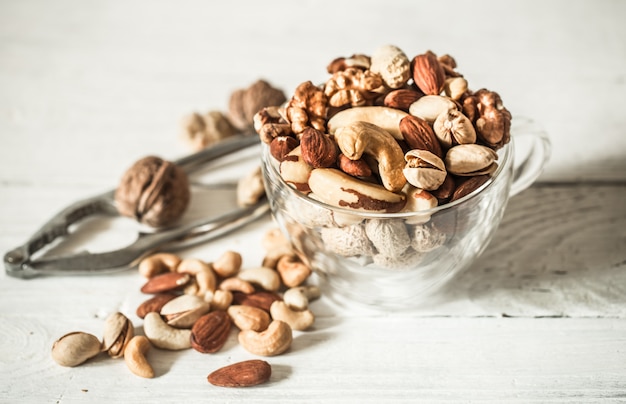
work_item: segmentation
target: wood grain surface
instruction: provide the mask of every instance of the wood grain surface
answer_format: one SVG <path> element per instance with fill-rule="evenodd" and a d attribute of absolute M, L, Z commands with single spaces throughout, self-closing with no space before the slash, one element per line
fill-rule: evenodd
<path fill-rule="evenodd" d="M 173 159 L 191 152 L 180 136 L 180 118 L 191 111 L 226 110 L 230 93 L 263 77 L 289 94 L 303 80 L 324 81 L 327 64 L 336 57 L 371 52 L 380 45 L 393 43 L 412 55 L 430 50 L 453 55 L 474 90 L 483 87 L 498 91 L 514 116 L 529 117 L 546 129 L 552 143 L 552 156 L 536 184 L 510 200 L 501 225 L 481 257 L 433 298 L 411 312 L 382 312 L 341 305 L 325 296 L 311 305 L 317 317 L 313 330 L 296 333 L 292 347 L 283 355 L 267 359 L 274 369 L 270 382 L 253 388 L 228 389 L 211 386 L 205 377 L 216 368 L 255 357 L 238 345 L 234 329 L 223 349 L 215 354 L 153 350 L 147 355 L 158 377 L 148 381 L 132 375 L 123 362 L 102 355 L 77 368 L 60 368 L 49 355 L 53 342 L 67 332 L 81 330 L 101 336 L 105 317 L 119 310 L 130 317 L 138 334 L 144 333 L 135 309 L 147 297 L 138 291 L 144 281 L 134 270 L 88 277 L 45 277 L 27 281 L 0 274 L 0 403 L 5 403 L 284 402 L 396 403 L 400 402 L 511 403 L 626 403 L 626 114 L 622 111 L 626 101 L 626 2 L 615 0 L 494 1 L 360 0 L 206 2 L 198 0 L 163 1 L 0 0 L 0 249 L 2 253 L 24 242 L 42 223 L 68 203 L 114 187 L 127 166 L 149 153 Z M 259 240 L 274 223 L 269 216 L 215 241 L 180 252 L 184 256 L 213 260 L 228 248 L 243 253 L 244 265 L 257 266 L 264 256 Z M 96 219 L 77 229 L 72 241 L 56 245 L 56 251 L 105 250 L 121 247 L 134 239 L 138 227 L 129 221 Z M 203 174 L 206 181 L 232 180 L 259 162 L 253 150 L 233 169 Z M 201 193 L 194 200 L 188 217 L 197 218 L 229 206 Z"/>

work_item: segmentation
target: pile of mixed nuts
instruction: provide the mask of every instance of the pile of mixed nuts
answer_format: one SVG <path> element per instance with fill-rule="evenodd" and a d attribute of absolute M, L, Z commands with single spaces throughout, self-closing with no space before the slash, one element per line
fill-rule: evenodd
<path fill-rule="evenodd" d="M 229 337 L 233 323 L 239 329 L 238 340 L 241 346 L 253 355 L 272 356 L 285 352 L 292 344 L 293 330 L 304 331 L 313 325 L 315 318 L 308 302 L 321 296 L 317 286 L 305 285 L 312 270 L 295 255 L 289 243 L 278 229 L 270 229 L 263 238 L 262 243 L 267 253 L 260 267 L 242 268 L 242 256 L 234 251 L 226 251 L 216 260 L 210 263 L 196 258 L 184 258 L 168 253 L 158 253 L 145 258 L 139 263 L 138 270 L 147 280 L 140 292 L 153 295 L 138 306 L 136 315 L 143 320 L 143 335 L 134 335 L 133 323 L 122 313 L 114 313 L 105 320 L 103 340 L 85 332 L 72 332 L 58 339 L 52 347 L 52 357 L 59 364 L 65 366 L 77 366 L 104 351 L 112 358 L 123 358 L 131 372 L 141 377 L 150 378 L 156 374 L 145 356 L 151 346 L 166 350 L 193 349 L 202 353 L 215 353 L 221 349 Z M 237 363 L 217 370 L 208 376 L 208 382 L 220 386 L 251 386 L 267 381 L 271 374 L 271 367 L 267 362 L 256 359 Z"/>
<path fill-rule="evenodd" d="M 456 69 L 456 61 L 449 55 L 438 56 L 430 51 L 410 58 L 397 46 L 387 45 L 377 49 L 370 55 L 358 54 L 333 60 L 326 68 L 331 77 L 319 86 L 307 81 L 300 84 L 287 102 L 281 106 L 263 108 L 254 117 L 256 131 L 267 147 L 272 173 L 274 166 L 283 182 L 299 191 L 304 198 L 285 197 L 281 204 L 288 222 L 293 222 L 311 238 L 319 239 L 325 250 L 338 255 L 355 258 L 361 266 L 372 264 L 380 268 L 397 270 L 415 267 L 424 256 L 446 242 L 446 229 L 435 226 L 428 214 L 414 214 L 453 202 L 481 188 L 498 169 L 498 150 L 510 141 L 511 116 L 497 93 L 486 89 L 470 90 L 466 79 Z M 396 219 L 365 217 L 328 209 L 310 200 L 354 211 L 389 213 L 408 213 Z M 276 198 L 283 198 L 281 191 L 276 193 Z"/>
<path fill-rule="evenodd" d="M 280 164 L 280 173 L 285 182 L 315 199 L 336 206 L 379 212 L 408 212 L 430 208 L 456 200 L 479 188 L 498 169 L 496 150 L 509 142 L 511 116 L 497 93 L 484 89 L 470 91 L 467 80 L 456 70 L 456 61 L 449 55 L 438 56 L 429 51 L 409 59 L 399 47 L 389 45 L 378 48 L 371 56 L 361 54 L 335 59 L 326 68 L 331 77 L 319 87 L 308 81 L 299 85 L 290 99 L 280 107 L 265 107 L 255 115 L 255 128 L 262 141 L 269 145 L 271 154 Z M 419 199 L 419 204 L 412 203 L 412 199 Z"/>

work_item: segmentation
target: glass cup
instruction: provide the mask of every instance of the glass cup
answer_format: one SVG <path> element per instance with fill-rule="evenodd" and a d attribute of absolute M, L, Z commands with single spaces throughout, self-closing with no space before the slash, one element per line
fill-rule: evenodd
<path fill-rule="evenodd" d="M 487 246 L 500 222 L 509 198 L 531 185 L 541 172 L 550 155 L 550 142 L 544 131 L 528 119 L 514 118 L 512 122 L 511 141 L 498 151 L 498 168 L 491 179 L 469 194 L 453 202 L 423 211 L 403 213 L 377 213 L 336 207 L 312 199 L 287 184 L 280 176 L 277 161 L 270 155 L 268 146 L 263 144 L 262 157 L 265 186 L 274 220 L 289 239 L 298 254 L 319 277 L 323 294 L 339 304 L 355 303 L 384 310 L 414 309 L 434 294 L 449 280 L 471 265 Z M 520 151 L 514 151 L 520 144 Z"/>

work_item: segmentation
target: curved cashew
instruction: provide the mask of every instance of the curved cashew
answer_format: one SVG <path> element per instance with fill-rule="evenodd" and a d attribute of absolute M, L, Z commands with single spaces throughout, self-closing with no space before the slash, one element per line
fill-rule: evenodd
<path fill-rule="evenodd" d="M 238 336 L 239 343 L 247 350 L 255 355 L 266 356 L 272 356 L 280 354 L 287 350 L 291 345 L 293 338 L 291 327 L 285 322 L 278 320 L 273 320 L 265 331 L 261 332 L 257 332 L 252 330 L 245 330 L 240 332 Z"/>
<path fill-rule="evenodd" d="M 144 320 L 144 332 L 147 338 L 158 348 L 170 350 L 178 350 L 187 349 L 191 347 L 190 339 L 191 335 L 191 329 L 177 329 L 166 324 L 158 313 L 152 312 L 147 314 Z"/>
<path fill-rule="evenodd" d="M 351 160 L 356 160 L 361 158 L 363 154 L 373 157 L 378 163 L 378 168 L 380 177 L 385 188 L 392 192 L 399 192 L 406 185 L 406 180 L 402 172 L 405 164 L 404 159 L 404 154 L 401 148 L 392 136 L 385 130 L 373 124 L 366 122 L 355 122 L 347 126 L 341 128 L 336 131 L 335 136 L 336 141 L 343 154 Z"/>
<path fill-rule="evenodd" d="M 216 260 L 212 264 L 214 272 L 223 278 L 227 278 L 235 275 L 240 271 L 242 264 L 242 256 L 238 252 L 232 251 L 226 251 Z"/>
<path fill-rule="evenodd" d="M 255 290 L 254 286 L 249 282 L 245 280 L 238 277 L 232 277 L 224 280 L 220 283 L 219 288 L 220 290 L 231 291 L 238 291 L 247 294 L 253 293 Z"/>
<path fill-rule="evenodd" d="M 227 312 L 237 327 L 241 330 L 264 331 L 269 326 L 270 320 L 270 316 L 266 311 L 259 308 L 247 305 L 233 305 L 228 307 Z"/>
<path fill-rule="evenodd" d="M 307 309 L 300 311 L 293 310 L 283 301 L 277 301 L 273 302 L 270 308 L 270 314 L 274 320 L 279 320 L 286 323 L 294 330 L 304 330 L 310 327 L 314 323 L 315 317 L 312 311 Z"/>
<path fill-rule="evenodd" d="M 295 255 L 283 255 L 278 261 L 276 268 L 284 285 L 288 287 L 294 287 L 299 285 L 309 277 L 312 271 L 310 267 L 303 262 Z"/>
<path fill-rule="evenodd" d="M 319 298 L 321 295 L 320 289 L 316 286 L 310 285 L 312 286 L 306 286 L 294 287 L 287 290 L 285 292 L 283 295 L 283 302 L 293 309 L 298 310 L 304 310 L 308 308 L 309 303 L 311 300 Z"/>
<path fill-rule="evenodd" d="M 140 377 L 147 378 L 153 378 L 155 375 L 154 370 L 147 360 L 146 355 L 151 346 L 150 341 L 144 336 L 135 336 L 130 341 L 126 347 L 124 353 L 124 359 L 127 366 L 132 373 Z"/>
<path fill-rule="evenodd" d="M 379 185 L 363 181 L 350 176 L 336 169 L 320 168 L 312 171 L 309 183 L 317 199 L 325 203 L 335 206 L 360 210 L 385 212 L 390 213 L 399 211 L 405 206 L 406 198 L 402 193 L 394 193 Z"/>
<path fill-rule="evenodd" d="M 231 304 L 233 300 L 233 295 L 231 291 L 227 290 L 218 289 L 211 294 L 210 292 L 205 295 L 205 299 L 210 303 L 211 310 L 226 310 Z"/>
<path fill-rule="evenodd" d="M 181 258 L 176 255 L 168 253 L 158 253 L 149 256 L 141 260 L 138 266 L 138 272 L 146 278 L 150 278 L 164 272 L 174 272 L 181 261 Z"/>
<path fill-rule="evenodd" d="M 344 110 L 337 113 L 329 120 L 327 125 L 329 134 L 335 134 L 337 130 L 358 121 L 367 122 L 375 125 L 390 133 L 395 139 L 402 140 L 403 136 L 399 129 L 399 121 L 409 114 L 399 109 L 381 106 L 364 106 L 362 107 L 355 107 Z"/>
<path fill-rule="evenodd" d="M 261 267 L 247 269 L 238 273 L 238 278 L 251 283 L 259 285 L 262 288 L 267 291 L 277 291 L 281 285 L 281 281 L 279 273 L 271 268 Z"/>

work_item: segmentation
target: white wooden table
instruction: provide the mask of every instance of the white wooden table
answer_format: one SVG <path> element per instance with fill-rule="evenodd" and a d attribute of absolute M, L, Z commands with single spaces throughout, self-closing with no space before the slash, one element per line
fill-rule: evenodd
<path fill-rule="evenodd" d="M 48 277 L 25 281 L 0 274 L 0 402 L 68 403 L 75 402 L 291 402 L 626 402 L 626 71 L 626 3 L 620 1 L 480 2 L 371 1 L 267 2 L 238 1 L 221 4 L 199 1 L 84 1 L 2 0 L 0 6 L 0 250 L 4 252 L 22 243 L 49 217 L 71 201 L 114 187 L 123 171 L 135 160 L 151 153 L 174 159 L 190 151 L 177 135 L 180 117 L 189 112 L 225 108 L 230 92 L 263 77 L 290 93 L 300 81 L 325 79 L 325 65 L 336 56 L 371 52 L 379 44 L 394 43 L 413 55 L 428 50 L 453 54 L 470 83 L 499 91 L 510 111 L 541 121 L 553 140 L 553 156 L 537 184 L 511 200 L 501 227 L 482 257 L 442 292 L 440 298 L 411 313 L 374 313 L 341 308 L 324 298 L 312 305 L 318 318 L 312 331 L 298 333 L 289 352 L 269 359 L 274 371 L 269 383 L 250 389 L 223 389 L 207 384 L 206 375 L 221 366 L 253 357 L 237 344 L 234 331 L 220 353 L 150 351 L 157 378 L 148 380 L 132 376 L 123 362 L 101 357 L 77 368 L 61 368 L 49 357 L 53 340 L 74 329 L 101 335 L 104 317 L 119 310 L 141 327 L 134 308 L 146 298 L 138 291 L 144 280 L 134 271 L 90 277 Z M 219 240 L 184 251 L 182 255 L 212 260 L 228 248 L 243 252 L 245 265 L 256 266 L 264 256 L 258 240 L 273 225 L 269 217 Z M 122 245 L 131 240 L 117 226 L 107 235 L 94 231 L 80 232 L 83 243 L 103 247 Z M 196 214 L 204 205 L 195 203 Z"/>

